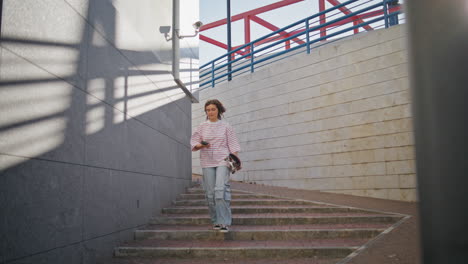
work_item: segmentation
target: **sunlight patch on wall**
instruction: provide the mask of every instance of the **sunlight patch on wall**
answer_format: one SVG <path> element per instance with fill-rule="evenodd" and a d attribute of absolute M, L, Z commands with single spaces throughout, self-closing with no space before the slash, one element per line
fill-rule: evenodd
<path fill-rule="evenodd" d="M 188 58 L 182 58 L 181 57 L 179 69 L 180 67 L 180 79 L 184 82 L 186 86 L 192 93 L 198 90 L 199 86 L 199 71 L 198 69 L 199 65 L 199 61 L 198 59 Z"/>
<path fill-rule="evenodd" d="M 17 85 L 5 86 L 0 89 L 0 110 L 2 114 L 0 116 L 0 147 L 1 153 L 29 157 L 35 157 L 45 153 L 54 149 L 62 143 L 64 139 L 64 131 L 66 126 L 67 120 L 65 113 L 70 106 L 70 97 L 73 87 L 68 84 L 61 82 L 49 82 L 45 83 L 36 83 L 33 85 Z"/>
<path fill-rule="evenodd" d="M 41 155 L 56 148 L 64 142 L 64 132 L 67 123 L 67 119 L 63 117 L 47 118 L 46 120 L 36 121 L 8 129 L 0 131 L 0 149 L 2 149 L 2 153 L 12 154 L 27 157 L 36 157 Z"/>
<path fill-rule="evenodd" d="M 24 80 L 34 76 L 29 75 L 37 70 L 28 71 L 29 69 L 38 66 L 57 76 L 65 79 L 76 74 L 79 65 L 81 44 L 84 42 L 83 36 L 83 32 L 87 24 L 83 19 L 86 15 L 87 5 L 86 1 L 69 1 L 76 9 L 71 8 L 69 4 L 64 1 L 3 1 L 2 32 L 2 40 L 7 39 L 7 41 L 2 41 L 2 47 L 13 53 L 22 59 L 16 59 L 7 63 L 10 67 L 16 63 L 22 67 L 21 71 L 7 73 L 8 78 Z M 80 11 L 82 15 L 78 14 L 76 10 Z M 24 76 L 25 71 L 28 76 Z"/>
<path fill-rule="evenodd" d="M 106 91 L 105 82 L 105 80 L 101 78 L 97 79 L 93 79 L 88 81 L 88 84 L 87 89 L 89 93 L 86 100 L 87 104 L 92 106 L 98 104 L 103 103 L 101 102 L 105 100 Z"/>
<path fill-rule="evenodd" d="M 0 171 L 2 171 L 24 162 L 28 160 L 25 158 L 13 157 L 15 156 L 1 155 L 0 153 Z"/>
<path fill-rule="evenodd" d="M 133 118 L 155 110 L 165 105 L 172 103 L 185 97 L 185 94 L 176 85 L 171 75 L 167 74 L 162 74 L 156 70 L 154 75 L 134 75 L 122 76 L 114 78 L 113 83 L 109 84 L 105 79 L 101 78 L 90 80 L 87 87 L 88 93 L 86 99 L 87 110 L 86 111 L 86 135 L 95 134 L 105 128 L 106 113 L 107 114 L 106 108 L 113 107 L 111 113 L 113 113 L 112 120 L 113 124 L 119 124 L 130 118 Z M 153 82 L 158 79 L 157 83 Z M 132 68 L 129 72 L 133 72 Z"/>
<path fill-rule="evenodd" d="M 54 116 L 63 112 L 69 107 L 70 102 L 69 98 L 73 87 L 67 87 L 55 85 L 49 83 L 18 87 L 19 86 L 2 87 L 0 90 L 0 112 L 2 113 L 0 116 L 0 128 L 31 122 L 35 120 L 45 119 L 51 116 Z"/>
<path fill-rule="evenodd" d="M 147 113 L 172 102 L 166 95 L 167 89 L 175 89 L 171 87 L 161 87 L 157 86 L 149 79 L 145 76 L 133 76 L 129 77 L 122 77 L 116 78 L 114 84 L 115 90 L 116 108 L 121 111 L 114 111 L 114 124 L 125 120 L 123 113 L 124 112 L 128 114 L 128 116 L 135 117 Z M 171 81 L 167 83 L 172 83 Z"/>
<path fill-rule="evenodd" d="M 93 134 L 98 132 L 104 128 L 105 124 L 105 107 L 104 102 L 106 94 L 105 80 L 101 78 L 97 79 L 93 79 L 88 82 L 88 93 L 86 99 L 87 108 L 86 115 L 86 126 L 85 130 L 87 135 Z"/>
<path fill-rule="evenodd" d="M 67 47 L 55 46 L 51 43 L 47 45 L 42 45 L 15 43 L 10 45 L 6 44 L 1 44 L 11 52 L 22 57 L 21 59 L 17 57 L 16 58 L 8 56 L 4 62 L 11 66 L 17 65 L 17 67 L 22 67 L 22 71 L 13 71 L 8 73 L 9 78 L 22 79 L 26 79 L 25 72 L 28 74 L 27 78 L 30 79 L 37 77 L 39 78 L 43 76 L 43 72 L 31 69 L 38 66 L 59 77 L 67 79 L 71 76 L 76 75 L 78 69 L 79 51 L 74 47 Z M 29 64 L 26 60 L 31 61 L 37 65 Z M 37 73 L 40 76 L 33 76 Z"/>
<path fill-rule="evenodd" d="M 115 44 L 120 49 L 142 52 L 146 52 L 150 53 L 153 49 L 160 50 L 165 49 L 170 50 L 172 45 L 171 41 L 167 41 L 159 31 L 159 26 L 165 25 L 166 26 L 170 24 L 172 19 L 172 4 L 170 1 L 166 4 L 162 4 L 157 1 L 145 1 L 145 8 L 134 8 L 135 4 L 131 1 L 113 1 L 113 6 L 120 11 L 116 13 L 115 25 L 116 29 L 116 35 Z M 160 62 L 166 58 L 168 54 L 161 54 L 161 57 L 157 56 L 156 55 L 153 62 Z M 151 31 L 151 35 L 147 33 Z"/>
<path fill-rule="evenodd" d="M 106 106 L 102 105 L 100 106 L 96 106 L 92 108 L 87 110 L 86 115 L 86 134 L 89 135 L 96 133 L 103 129 L 104 129 L 105 124 L 104 120 L 105 116 L 105 107 Z"/>

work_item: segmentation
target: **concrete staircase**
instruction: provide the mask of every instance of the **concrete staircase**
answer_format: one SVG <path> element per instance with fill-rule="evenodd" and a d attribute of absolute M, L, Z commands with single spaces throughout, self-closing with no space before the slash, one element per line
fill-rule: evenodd
<path fill-rule="evenodd" d="M 151 263 L 155 264 L 170 263 L 298 263 L 320 264 L 345 263 L 353 256 L 353 251 L 365 249 L 364 245 L 399 221 L 403 216 L 301 200 L 295 200 L 234 190 L 232 203 L 233 223 L 228 234 L 212 230 L 203 191 L 199 188 L 191 188 L 184 194 L 180 195 L 171 208 L 164 208 L 161 216 L 155 217 L 147 227 L 135 232 L 135 240 L 115 249 L 115 257 L 111 263 Z"/>

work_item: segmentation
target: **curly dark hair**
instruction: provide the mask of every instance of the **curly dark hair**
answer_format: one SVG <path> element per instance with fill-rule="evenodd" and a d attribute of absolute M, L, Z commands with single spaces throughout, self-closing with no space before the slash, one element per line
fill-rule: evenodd
<path fill-rule="evenodd" d="M 226 112 L 226 110 L 222 103 L 219 100 L 215 99 L 211 99 L 206 102 L 205 105 L 204 109 L 206 114 L 206 108 L 207 106 L 212 104 L 216 106 L 218 110 L 218 119 L 220 119 L 221 121 L 224 112 Z M 208 115 L 206 118 L 208 119 Z"/>

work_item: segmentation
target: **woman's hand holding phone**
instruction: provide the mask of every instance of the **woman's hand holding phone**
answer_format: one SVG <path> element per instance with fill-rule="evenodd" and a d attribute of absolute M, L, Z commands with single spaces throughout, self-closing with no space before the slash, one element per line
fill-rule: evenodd
<path fill-rule="evenodd" d="M 208 148 L 210 147 L 210 144 L 209 143 L 205 141 L 201 141 L 201 143 L 196 145 L 197 149 Z"/>

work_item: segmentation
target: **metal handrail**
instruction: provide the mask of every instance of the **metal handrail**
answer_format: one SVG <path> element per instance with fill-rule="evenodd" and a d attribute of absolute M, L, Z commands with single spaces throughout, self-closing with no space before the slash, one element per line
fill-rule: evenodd
<path fill-rule="evenodd" d="M 239 72 L 250 68 L 250 72 L 254 72 L 256 65 L 270 60 L 274 58 L 291 52 L 298 49 L 306 47 L 307 54 L 311 52 L 311 45 L 343 34 L 345 33 L 383 20 L 386 28 L 389 28 L 389 18 L 397 16 L 402 13 L 399 9 L 389 14 L 387 4 L 393 0 L 368 0 L 364 3 L 374 3 L 358 10 L 324 23 L 321 22 L 318 26 L 310 27 L 311 20 L 333 11 L 347 6 L 361 0 L 350 0 L 293 23 L 280 29 L 239 47 L 205 64 L 200 67 L 201 74 L 199 75 L 200 81 L 200 89 L 214 87 L 217 81 L 223 78 Z M 256 43 L 260 43 L 271 37 L 301 24 L 305 24 L 302 28 L 299 33 L 293 34 L 289 33 L 286 38 L 284 32 L 282 39 L 266 45 L 258 49 L 255 49 Z M 342 26 L 348 23 L 352 23 L 355 25 L 337 31 L 330 34 L 313 39 L 310 38 L 311 32 L 325 29 L 330 27 L 335 24 Z M 299 38 L 304 37 L 301 41 L 306 41 L 302 44 L 298 44 L 283 51 L 270 54 L 261 54 L 261 52 L 265 52 L 280 44 Z M 365 17 L 359 17 L 359 15 L 367 11 L 380 7 L 381 5 L 383 9 L 373 13 Z M 240 51 L 243 55 L 232 60 L 227 59 Z M 245 64 L 234 69 L 233 63 L 241 62 Z M 366 21 L 362 20 L 375 16 L 379 17 Z M 260 55 L 267 57 L 256 59 L 256 55 Z M 229 64 L 232 68 L 229 72 L 227 69 Z M 243 48 L 250 52 L 242 52 Z M 357 20 L 364 21 L 358 24 Z M 216 73 L 222 70 L 222 73 Z M 381 12 L 383 15 L 379 16 Z M 350 21 L 354 17 L 355 19 Z"/>

